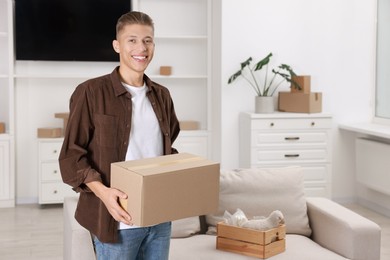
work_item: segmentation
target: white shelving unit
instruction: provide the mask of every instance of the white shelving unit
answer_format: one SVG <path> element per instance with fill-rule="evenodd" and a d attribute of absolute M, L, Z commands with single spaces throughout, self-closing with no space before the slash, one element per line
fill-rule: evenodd
<path fill-rule="evenodd" d="M 16 166 L 18 179 L 24 179 L 25 183 L 18 183 L 18 197 L 31 197 L 31 194 L 37 194 L 39 200 L 40 159 L 37 153 L 37 127 L 60 127 L 63 122 L 54 118 L 54 114 L 68 111 L 69 99 L 76 86 L 85 80 L 109 73 L 117 66 L 118 62 L 84 62 L 22 61 L 14 61 L 12 17 L 13 12 L 12 0 L 0 0 L 0 121 L 6 121 L 7 125 L 7 139 L 10 143 L 10 151 L 13 147 L 13 139 L 17 140 L 16 145 Z M 211 12 L 212 0 L 132 0 L 132 9 L 149 13 L 155 23 L 155 32 L 156 50 L 154 58 L 146 73 L 153 80 L 167 87 L 170 91 L 174 101 L 178 118 L 182 121 L 199 121 L 200 130 L 188 131 L 182 131 L 174 145 L 181 152 L 189 152 L 210 158 L 212 156 L 211 147 L 212 129 L 211 92 Z M 168 76 L 159 75 L 159 66 L 172 66 L 172 75 Z M 14 138 L 13 127 L 16 123 L 18 130 Z M 10 164 L 11 172 L 14 166 L 12 155 Z M 31 183 L 35 181 L 37 187 L 31 187 Z M 15 198 L 13 189 L 11 196 Z M 13 172 L 10 179 L 14 180 Z"/>
<path fill-rule="evenodd" d="M 13 54 L 13 28 L 12 24 L 13 20 L 13 6 L 11 0 L 0 0 L 0 122 L 4 122 L 6 127 L 6 132 L 0 135 L 0 207 L 13 207 L 15 204 L 15 186 L 14 157 L 14 105 L 13 72 L 14 61 Z"/>
<path fill-rule="evenodd" d="M 311 196 L 331 197 L 331 181 L 332 177 L 331 156 L 331 135 L 332 119 L 329 114 L 276 113 L 266 114 L 241 113 L 240 118 L 240 167 L 246 168 L 265 167 L 263 168 L 282 167 L 296 165 L 303 167 L 305 189 L 306 195 Z"/>
<path fill-rule="evenodd" d="M 134 0 L 132 3 L 133 9 L 148 13 L 155 22 L 155 34 L 156 50 L 154 60 L 148 69 L 147 74 L 154 80 L 168 87 L 172 95 L 179 120 L 199 121 L 200 131 L 186 131 L 181 134 L 176 145 L 179 151 L 202 152 L 201 156 L 210 157 L 211 119 L 211 30 L 211 0 L 187 0 L 183 1 L 171 0 L 158 1 L 154 0 Z M 159 66 L 172 66 L 172 76 L 163 76 L 159 75 Z"/>

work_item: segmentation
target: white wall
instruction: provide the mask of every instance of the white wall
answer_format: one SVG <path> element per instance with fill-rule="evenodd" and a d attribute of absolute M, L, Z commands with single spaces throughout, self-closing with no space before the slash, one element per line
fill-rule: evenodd
<path fill-rule="evenodd" d="M 256 61 L 273 51 L 275 65 L 286 63 L 292 66 L 297 73 L 311 75 L 312 90 L 323 92 L 323 111 L 332 113 L 334 117 L 333 142 L 333 197 L 340 200 L 351 199 L 355 193 L 353 136 L 338 131 L 337 124 L 341 122 L 370 120 L 373 100 L 375 53 L 375 1 L 359 0 L 332 0 L 324 1 L 302 0 L 276 0 L 272 1 L 260 0 L 244 0 L 239 2 L 231 0 L 222 0 L 222 93 L 221 97 L 222 125 L 222 152 L 221 165 L 225 168 L 238 167 L 238 116 L 241 111 L 254 111 L 254 91 L 243 84 L 227 85 L 227 78 L 239 68 L 239 63 L 252 56 Z M 288 90 L 287 84 L 278 90 Z"/>
<path fill-rule="evenodd" d="M 286 63 L 292 66 L 298 74 L 310 74 L 312 78 L 312 90 L 323 92 L 323 111 L 332 113 L 334 117 L 333 144 L 333 197 L 340 200 L 353 198 L 355 193 L 354 168 L 354 136 L 349 133 L 337 130 L 338 122 L 369 120 L 372 113 L 371 108 L 373 100 L 375 53 L 375 1 L 359 0 L 330 0 L 326 1 L 304 0 L 246 0 L 240 1 L 220 0 L 222 9 L 220 61 L 221 65 L 220 72 L 222 85 L 220 91 L 217 83 L 213 93 L 221 93 L 220 100 L 214 95 L 215 114 L 221 114 L 221 128 L 220 139 L 221 167 L 226 168 L 238 168 L 238 116 L 240 111 L 254 111 L 254 93 L 249 87 L 238 84 L 227 85 L 227 78 L 238 69 L 239 64 L 251 55 L 256 61 L 270 52 L 274 54 L 273 60 L 277 64 Z M 52 88 L 45 86 L 39 88 L 39 78 L 30 82 L 26 79 L 20 79 L 27 84 L 17 84 L 16 94 L 17 98 L 16 114 L 17 140 L 17 199 L 19 203 L 37 199 L 37 163 L 35 131 L 38 126 L 61 126 L 62 122 L 58 119 L 51 119 L 54 110 L 60 112 L 67 109 L 69 96 L 77 82 L 69 82 L 70 88 L 56 88 L 56 81 Z M 36 106 L 37 102 L 46 102 L 53 109 L 43 110 Z M 57 103 L 51 98 L 57 95 L 64 95 L 63 102 Z M 33 119 L 26 115 L 36 114 L 37 118 Z M 289 90 L 286 85 L 279 90 Z M 219 137 L 218 131 L 213 137 Z M 213 127 L 217 132 L 220 127 Z"/>

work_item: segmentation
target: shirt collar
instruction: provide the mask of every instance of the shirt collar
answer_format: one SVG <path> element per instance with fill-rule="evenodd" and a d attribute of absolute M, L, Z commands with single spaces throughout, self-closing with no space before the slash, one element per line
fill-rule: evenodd
<path fill-rule="evenodd" d="M 119 73 L 119 66 L 117 66 L 113 71 L 111 74 L 111 80 L 113 84 L 114 91 L 116 96 L 119 96 L 128 93 L 125 87 L 122 85 Z M 146 85 L 148 88 L 148 92 L 150 92 L 154 86 L 153 82 L 152 82 L 148 76 L 144 74 L 144 81 Z"/>

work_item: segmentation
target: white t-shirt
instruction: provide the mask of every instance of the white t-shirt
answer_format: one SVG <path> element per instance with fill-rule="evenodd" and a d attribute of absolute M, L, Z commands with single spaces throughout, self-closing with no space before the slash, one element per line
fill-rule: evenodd
<path fill-rule="evenodd" d="M 163 140 L 161 130 L 155 113 L 149 100 L 146 95 L 148 89 L 146 85 L 139 87 L 132 86 L 122 83 L 132 96 L 132 118 L 128 149 L 126 155 L 126 161 L 159 156 L 163 155 Z M 129 226 L 120 222 L 119 230 L 120 229 L 134 228 L 138 226 Z"/>

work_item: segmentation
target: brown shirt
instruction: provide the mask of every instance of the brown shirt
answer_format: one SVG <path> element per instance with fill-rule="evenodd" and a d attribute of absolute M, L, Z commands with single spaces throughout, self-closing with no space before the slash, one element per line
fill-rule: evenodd
<path fill-rule="evenodd" d="M 101 242 L 117 242 L 118 223 L 113 219 L 100 199 L 91 192 L 85 184 L 97 180 L 110 187 L 110 167 L 111 163 L 125 160 L 128 145 L 131 126 L 132 106 L 131 95 L 121 83 L 118 67 L 110 74 L 89 80 L 79 85 L 71 96 L 69 119 L 61 152 L 59 158 L 60 169 L 63 181 L 73 187 L 76 192 L 81 192 L 75 215 L 76 220 L 98 238 Z M 171 146 L 179 133 L 179 123 L 175 113 L 174 106 L 168 89 L 152 81 L 145 75 L 144 80 L 148 88 L 147 95 L 158 120 L 163 137 L 164 155 L 178 152 Z"/>

